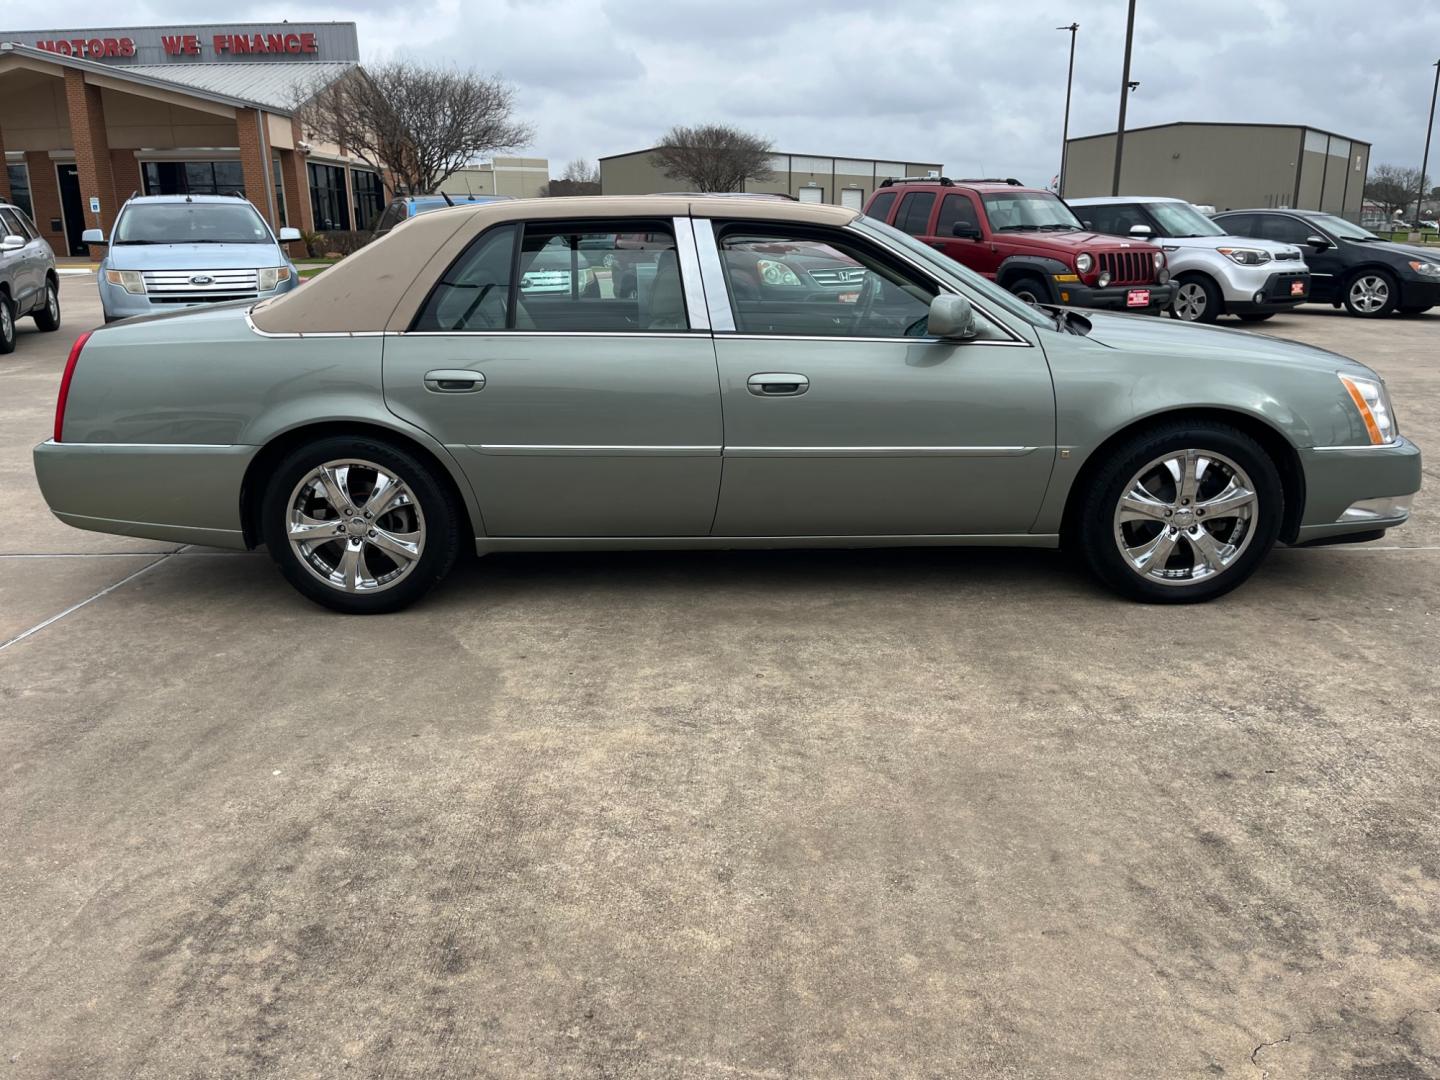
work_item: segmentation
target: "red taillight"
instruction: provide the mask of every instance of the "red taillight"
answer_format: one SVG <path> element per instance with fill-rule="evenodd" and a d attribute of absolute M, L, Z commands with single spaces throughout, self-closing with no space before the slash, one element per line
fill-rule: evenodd
<path fill-rule="evenodd" d="M 55 442 L 62 442 L 62 432 L 69 390 L 77 362 L 81 352 L 92 332 L 86 331 L 76 338 L 71 348 L 63 374 L 59 390 L 56 409 L 53 438 Z"/>

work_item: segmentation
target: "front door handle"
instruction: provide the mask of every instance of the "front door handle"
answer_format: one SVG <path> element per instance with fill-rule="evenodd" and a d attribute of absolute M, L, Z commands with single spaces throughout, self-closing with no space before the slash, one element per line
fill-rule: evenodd
<path fill-rule="evenodd" d="M 472 393 L 483 389 L 485 385 L 485 376 L 480 372 L 464 369 L 437 369 L 426 372 L 424 379 L 424 384 L 427 390 L 439 393 Z"/>
<path fill-rule="evenodd" d="M 748 391 L 758 396 L 795 396 L 805 393 L 809 388 L 809 380 L 806 375 L 794 373 L 757 373 L 750 376 L 747 382 Z"/>

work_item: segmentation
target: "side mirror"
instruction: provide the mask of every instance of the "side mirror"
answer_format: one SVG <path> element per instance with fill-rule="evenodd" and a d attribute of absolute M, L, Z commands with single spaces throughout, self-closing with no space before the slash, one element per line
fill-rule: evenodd
<path fill-rule="evenodd" d="M 83 243 L 90 244 L 106 244 L 103 230 L 98 228 L 91 228 L 83 231 L 81 239 Z"/>
<path fill-rule="evenodd" d="M 1082 220 L 1082 225 L 1084 229 L 1090 231 L 1094 231 L 1094 226 L 1092 220 Z"/>
<path fill-rule="evenodd" d="M 282 227 L 279 231 L 279 241 L 283 243 L 287 242 L 298 241 L 302 239 L 299 228 L 289 227 Z"/>
<path fill-rule="evenodd" d="M 0 239 L 0 251 L 10 251 L 17 250 L 24 247 L 27 242 L 26 238 L 19 235 L 9 234 Z"/>
<path fill-rule="evenodd" d="M 977 334 L 974 312 L 968 299 L 960 295 L 941 293 L 932 300 L 927 318 L 927 333 L 932 336 L 949 340 L 970 340 Z"/>
<path fill-rule="evenodd" d="M 977 240 L 981 238 L 981 231 L 976 223 L 959 221 L 953 224 L 951 232 L 953 236 L 965 239 Z"/>
<path fill-rule="evenodd" d="M 1140 224 L 1130 226 L 1129 235 L 1140 237 L 1149 237 L 1154 234 L 1150 225 Z"/>
<path fill-rule="evenodd" d="M 1311 235 L 1306 238 L 1306 243 L 1317 251 L 1324 250 L 1330 246 L 1329 241 L 1324 237 L 1317 235 Z"/>

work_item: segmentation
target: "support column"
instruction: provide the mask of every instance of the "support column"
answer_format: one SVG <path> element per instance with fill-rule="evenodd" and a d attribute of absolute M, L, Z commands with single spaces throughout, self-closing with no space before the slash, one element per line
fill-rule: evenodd
<path fill-rule="evenodd" d="M 136 158 L 132 150 L 117 150 L 111 150 L 112 175 L 117 201 L 117 210 L 136 192 L 143 194 L 143 183 L 141 175 L 141 164 Z"/>
<path fill-rule="evenodd" d="M 289 224 L 305 233 L 313 231 L 313 216 L 304 158 L 295 150 L 281 149 L 277 151 L 281 164 L 281 176 L 284 187 Z M 308 255 L 308 251 L 303 241 L 295 241 L 286 246 L 291 258 L 300 258 Z"/>
<path fill-rule="evenodd" d="M 272 228 L 278 229 L 278 224 L 271 211 L 269 164 L 266 158 L 261 128 L 263 117 L 259 110 L 246 108 L 237 110 L 236 119 L 238 144 L 244 182 L 247 198 L 252 202 Z"/>
<path fill-rule="evenodd" d="M 111 160 L 100 88 L 85 83 L 83 72 L 69 67 L 65 72 L 65 86 L 68 118 L 75 153 L 85 226 L 103 228 L 108 236 L 113 229 L 117 209 Z M 90 198 L 99 198 L 100 210 L 97 215 L 90 211 Z M 91 258 L 97 257 L 97 249 L 91 249 Z"/>
<path fill-rule="evenodd" d="M 44 151 L 27 151 L 26 161 L 29 178 L 34 222 L 41 235 L 59 256 L 68 256 L 55 162 Z"/>
<path fill-rule="evenodd" d="M 8 168 L 0 167 L 0 201 L 12 201 L 12 193 L 9 181 Z M 6 165 L 3 128 L 0 128 L 0 166 Z"/>

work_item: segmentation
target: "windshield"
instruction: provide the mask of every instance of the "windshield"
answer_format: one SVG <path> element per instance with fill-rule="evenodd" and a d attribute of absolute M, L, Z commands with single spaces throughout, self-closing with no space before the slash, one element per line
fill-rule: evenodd
<path fill-rule="evenodd" d="M 1054 328 L 1054 323 L 1050 316 L 1026 303 L 958 262 L 952 260 L 906 233 L 873 218 L 863 216 L 854 223 L 857 227 L 900 248 L 917 261 L 941 274 L 945 278 L 959 282 L 1010 314 L 1022 319 L 1032 326 Z"/>
<path fill-rule="evenodd" d="M 992 231 L 1021 230 L 1053 230 L 1068 229 L 1081 230 L 1083 226 L 1066 204 L 1054 195 L 1040 192 L 997 192 L 982 194 Z"/>
<path fill-rule="evenodd" d="M 1365 241 L 1378 241 L 1382 239 L 1371 232 L 1340 217 L 1326 214 L 1307 215 L 1307 220 L 1319 225 L 1335 236 L 1348 240 Z"/>
<path fill-rule="evenodd" d="M 1157 221 L 1166 236 L 1174 238 L 1199 237 L 1225 235 L 1225 231 L 1191 204 L 1179 202 L 1158 202 L 1145 204 L 1145 208 Z"/>
<path fill-rule="evenodd" d="M 262 219 L 250 203 L 237 199 L 232 203 L 134 203 L 126 208 L 116 225 L 113 244 L 265 244 L 273 242 L 270 232 Z"/>

